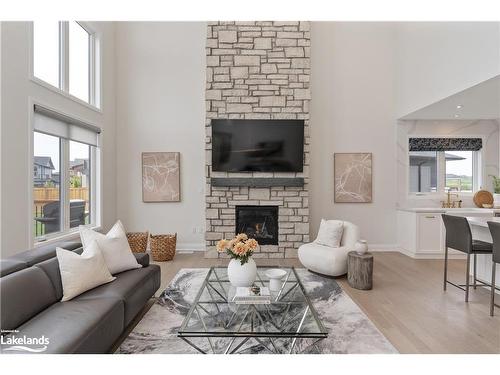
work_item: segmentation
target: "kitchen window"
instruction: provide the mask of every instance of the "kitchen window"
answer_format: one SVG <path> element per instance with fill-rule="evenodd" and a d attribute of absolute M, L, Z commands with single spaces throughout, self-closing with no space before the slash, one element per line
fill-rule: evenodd
<path fill-rule="evenodd" d="M 96 35 L 88 26 L 81 22 L 73 21 L 33 21 L 33 75 L 36 81 L 58 89 L 65 94 L 96 107 L 100 107 L 99 102 L 98 67 L 99 45 Z"/>
<path fill-rule="evenodd" d="M 34 119 L 33 144 L 33 237 L 36 243 L 74 231 L 81 225 L 89 225 L 96 226 L 99 221 L 96 204 L 98 195 L 97 176 L 96 170 L 97 162 L 99 128 L 84 123 L 40 106 L 35 106 Z"/>
<path fill-rule="evenodd" d="M 448 191 L 463 193 L 472 193 L 478 190 L 481 184 L 481 158 L 482 140 L 478 138 L 410 138 L 409 145 L 409 192 L 418 195 L 423 195 L 433 193 L 444 193 Z"/>

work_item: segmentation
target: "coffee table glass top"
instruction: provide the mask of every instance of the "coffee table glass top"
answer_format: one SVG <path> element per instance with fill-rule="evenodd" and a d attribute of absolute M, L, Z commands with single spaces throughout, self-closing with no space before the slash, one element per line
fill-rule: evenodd
<path fill-rule="evenodd" d="M 232 300 L 236 291 L 229 282 L 227 274 L 227 268 L 217 268 L 213 267 L 209 271 L 177 335 L 183 339 L 195 337 L 245 337 L 290 338 L 294 339 L 301 338 L 322 339 L 327 337 L 327 332 L 320 320 L 302 284 L 298 274 L 294 268 L 280 268 L 286 271 L 281 290 L 271 292 L 271 304 L 260 305 L 235 304 Z M 257 272 L 257 278 L 254 285 L 269 287 L 269 279 L 265 274 L 267 267 L 258 267 Z"/>

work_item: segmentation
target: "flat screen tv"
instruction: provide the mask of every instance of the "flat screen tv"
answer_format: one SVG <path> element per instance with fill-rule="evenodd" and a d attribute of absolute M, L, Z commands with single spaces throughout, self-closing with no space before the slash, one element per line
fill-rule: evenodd
<path fill-rule="evenodd" d="M 250 172 L 254 171 L 265 172 L 303 172 L 304 136 L 304 120 L 236 120 L 218 119 L 212 121 L 212 170 L 230 172 Z"/>

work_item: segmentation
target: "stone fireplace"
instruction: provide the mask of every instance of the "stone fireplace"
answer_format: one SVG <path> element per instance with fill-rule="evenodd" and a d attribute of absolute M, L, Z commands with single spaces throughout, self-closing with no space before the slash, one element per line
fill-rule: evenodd
<path fill-rule="evenodd" d="M 236 222 L 235 229 L 235 234 L 244 233 L 250 237 L 255 239 L 262 245 L 278 245 L 278 210 L 278 206 L 236 206 L 235 211 Z"/>
<path fill-rule="evenodd" d="M 260 236 L 261 249 L 253 257 L 268 258 L 296 257 L 298 247 L 309 240 L 309 160 L 310 38 L 309 23 L 296 21 L 279 22 L 271 21 L 249 22 L 209 22 L 207 27 L 206 122 L 206 249 L 205 257 L 227 256 L 216 252 L 215 243 L 222 238 L 231 238 L 237 232 L 253 232 Z M 287 119 L 304 120 L 304 138 L 303 173 L 288 172 L 214 172 L 211 167 L 212 137 L 212 119 Z M 264 219 L 270 216 L 274 219 L 272 224 Z M 272 231 L 272 242 L 268 237 Z M 254 210 L 254 214 L 249 214 L 250 209 Z M 265 214 L 258 212 L 268 210 Z"/>

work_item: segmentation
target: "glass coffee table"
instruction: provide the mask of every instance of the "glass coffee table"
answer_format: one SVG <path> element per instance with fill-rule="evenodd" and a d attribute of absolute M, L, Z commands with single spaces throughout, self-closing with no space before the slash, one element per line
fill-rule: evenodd
<path fill-rule="evenodd" d="M 321 322 L 308 296 L 297 272 L 294 268 L 280 268 L 286 271 L 280 291 L 271 291 L 271 304 L 235 304 L 232 300 L 236 289 L 230 285 L 227 275 L 227 269 L 211 267 L 177 335 L 201 353 L 223 353 L 227 354 L 260 352 L 269 353 L 313 353 L 319 351 L 317 344 L 329 335 Z M 258 267 L 255 285 L 269 287 L 269 281 L 264 272 L 272 267 Z"/>

